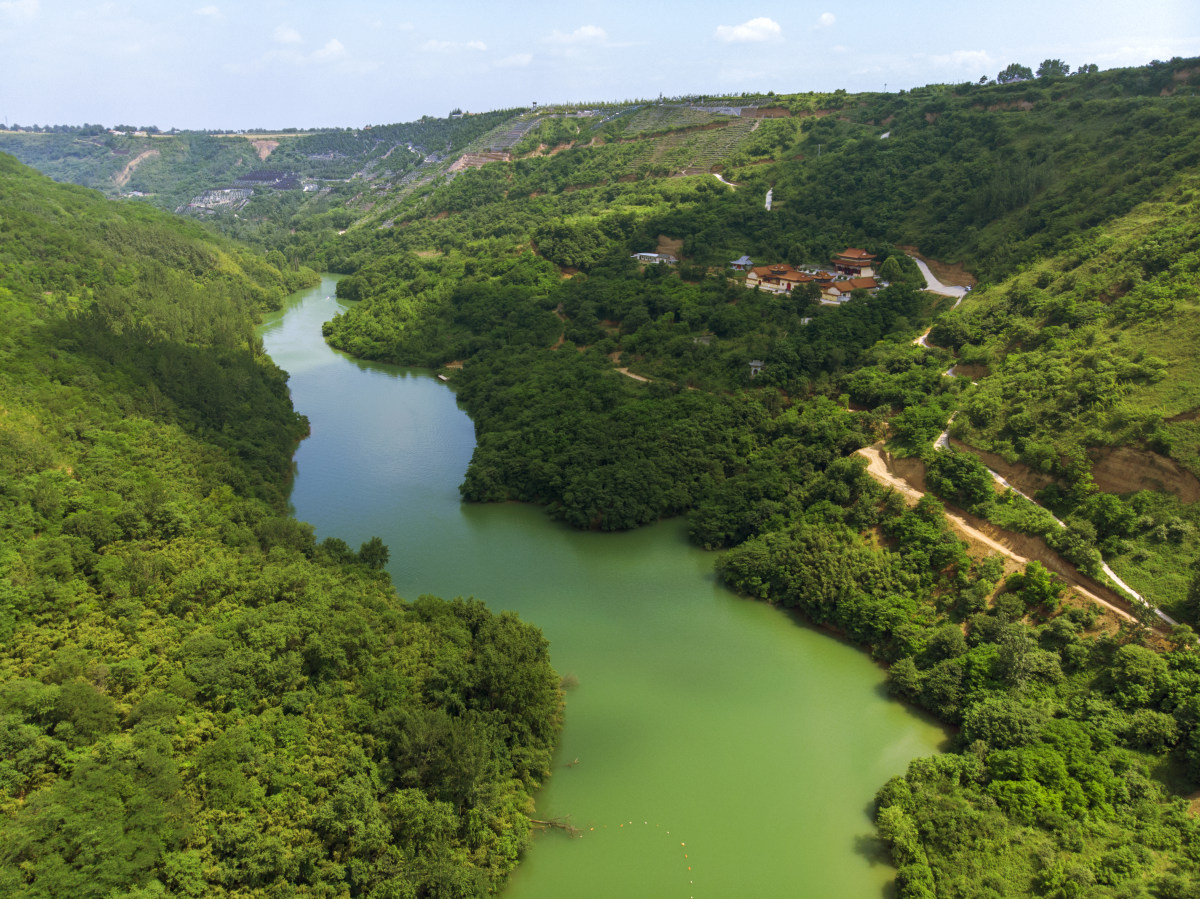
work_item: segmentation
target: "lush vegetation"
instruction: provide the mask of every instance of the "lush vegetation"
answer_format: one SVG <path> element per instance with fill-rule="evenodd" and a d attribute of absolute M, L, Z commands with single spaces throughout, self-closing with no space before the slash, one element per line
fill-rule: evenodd
<path fill-rule="evenodd" d="M 254 316 L 314 277 L 305 269 L 281 271 L 254 254 L 145 206 L 107 202 L 89 190 L 52 184 L 4 155 L 0 158 L 0 551 L 0 892 L 7 896 L 473 896 L 493 890 L 513 866 L 529 835 L 529 795 L 547 772 L 559 716 L 560 690 L 539 631 L 508 614 L 495 616 L 478 601 L 398 600 L 382 570 L 389 551 L 376 537 L 355 551 L 335 537 L 316 544 L 311 527 L 286 516 L 284 494 L 292 449 L 307 427 L 287 400 L 286 377 L 263 355 L 252 329 Z"/>
<path fill-rule="evenodd" d="M 923 707 L 958 729 L 952 750 L 886 785 L 877 797 L 877 823 L 899 869 L 899 896 L 1194 896 L 1200 890 L 1200 829 L 1183 797 L 1200 783 L 1200 671 L 1192 628 L 1119 621 L 1069 593 L 1038 563 L 1019 566 L 968 549 L 931 494 L 912 506 L 866 473 L 856 450 L 879 441 L 922 473 L 931 493 L 1008 531 L 1034 535 L 1086 573 L 1096 573 L 1101 554 L 1140 591 L 1190 626 L 1200 624 L 1200 372 L 1191 349 L 1198 336 L 1196 59 L 1104 72 L 1052 60 L 1001 70 L 996 83 L 935 86 L 884 96 L 845 93 L 754 98 L 784 114 L 755 127 L 691 103 L 639 103 L 565 119 L 549 112 L 493 137 L 516 154 L 449 178 L 403 175 L 383 164 L 378 135 L 300 136 L 333 156 L 367 143 L 378 174 L 366 197 L 333 192 L 292 207 L 279 203 L 262 228 L 244 228 L 271 250 L 275 267 L 302 261 L 346 274 L 339 295 L 361 302 L 326 328 L 334 345 L 360 356 L 450 370 L 477 426 L 478 446 L 462 494 L 538 502 L 579 528 L 625 528 L 685 513 L 697 544 L 725 550 L 719 570 L 731 586 L 837 629 L 888 664 L 894 694 Z M 341 882 L 367 893 L 353 871 L 378 872 L 395 858 L 361 835 L 390 839 L 410 865 L 402 874 L 430 894 L 477 889 L 510 864 L 524 826 L 518 813 L 524 790 L 536 783 L 557 699 L 536 636 L 510 621 L 519 655 L 535 660 L 516 709 L 491 706 L 474 653 L 387 643 L 398 689 L 423 709 L 383 735 L 364 723 L 354 740 L 377 797 L 405 794 L 429 823 L 420 842 L 385 797 L 378 818 L 327 850 Z M 307 542 L 301 525 L 247 519 L 233 539 L 238 555 L 316 567 L 354 594 L 378 595 L 379 612 L 471 639 L 500 641 L 477 606 L 388 599 L 372 571 L 384 548 Z M 205 616 L 263 615 L 259 594 L 204 593 L 168 654 L 204 709 L 238 696 L 240 665 L 276 629 L 218 626 Z M 890 287 L 826 307 L 809 288 L 782 296 L 745 290 L 726 263 L 745 252 L 761 263 L 823 264 L 848 244 L 878 255 Z M 194 596 L 172 582 L 182 547 L 94 542 L 79 563 L 87 588 L 148 620 L 146 596 Z M 228 469 L 228 501 L 266 503 L 277 480 L 252 432 L 211 426 L 182 387 L 156 386 L 170 423 L 207 441 Z M 311 677 L 303 691 L 308 726 L 326 713 L 332 721 L 377 722 L 366 710 L 381 694 L 339 655 L 337 673 Z M 961 306 L 923 292 L 902 246 L 963 264 L 983 281 Z M 91 746 L 135 730 L 128 715 L 54 718 L 55 701 L 11 700 L 25 727 L 104 734 Z M 19 675 L 58 691 L 102 684 L 85 662 L 61 661 L 51 650 Z M 500 776 L 496 792 L 462 793 L 475 780 L 448 761 L 417 765 L 437 745 L 491 747 L 465 755 Z M 229 661 L 201 692 L 195 674 L 216 653 L 189 649 L 198 626 Z M 978 452 L 1025 484 L 1042 506 L 997 490 Z M 89 320 L 160 324 L 163 312 L 109 310 L 94 300 Z M 277 794 L 262 781 L 221 810 L 270 809 Z M 683 256 L 679 267 L 635 267 L 629 255 L 659 246 Z M 203 764 L 178 768 L 186 793 L 207 810 Z M 220 842 L 205 837 L 183 851 L 198 851 L 208 870 L 229 868 Z M 482 131 L 454 143 L 467 118 L 444 123 L 450 149 L 485 150 Z M 237 758 L 245 778 L 254 747 L 268 745 L 257 729 L 222 758 Z M 1114 473 L 1113 457 L 1153 466 L 1154 478 Z M 80 538 L 75 506 L 47 534 Z M 245 690 L 274 716 L 294 708 Z M 336 844 L 314 823 L 303 846 Z M 934 450 L 945 428 L 960 442 L 957 450 Z M 207 532 L 193 502 L 186 531 Z"/>

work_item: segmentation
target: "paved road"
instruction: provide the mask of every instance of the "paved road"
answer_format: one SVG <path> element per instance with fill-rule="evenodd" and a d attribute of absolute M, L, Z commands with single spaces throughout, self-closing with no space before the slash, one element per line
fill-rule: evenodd
<path fill-rule="evenodd" d="M 960 303 L 967 292 L 967 287 L 945 285 L 936 278 L 925 262 L 914 256 L 908 256 L 914 261 L 925 278 L 927 283 L 927 291 L 942 295 L 956 298 L 955 308 Z"/>

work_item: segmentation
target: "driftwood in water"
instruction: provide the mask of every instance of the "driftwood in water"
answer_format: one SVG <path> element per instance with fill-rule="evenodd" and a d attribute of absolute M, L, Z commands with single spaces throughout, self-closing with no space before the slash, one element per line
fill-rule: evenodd
<path fill-rule="evenodd" d="M 536 826 L 553 829 L 559 829 L 565 832 L 572 837 L 581 837 L 584 832 L 570 824 L 568 816 L 546 820 L 534 819 L 530 818 L 530 822 Z"/>

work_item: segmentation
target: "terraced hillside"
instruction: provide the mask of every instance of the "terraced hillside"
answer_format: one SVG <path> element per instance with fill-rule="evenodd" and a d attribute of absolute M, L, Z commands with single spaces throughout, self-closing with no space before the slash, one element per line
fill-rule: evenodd
<path fill-rule="evenodd" d="M 647 139 L 645 149 L 626 166 L 629 173 L 666 170 L 671 174 L 709 174 L 735 153 L 760 124 L 756 119 L 725 119 L 729 123 L 720 122 L 697 129 L 690 128 Z"/>

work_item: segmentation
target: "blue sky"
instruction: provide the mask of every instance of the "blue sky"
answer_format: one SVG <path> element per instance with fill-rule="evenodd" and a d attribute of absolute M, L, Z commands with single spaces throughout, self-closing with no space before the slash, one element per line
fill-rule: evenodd
<path fill-rule="evenodd" d="M 376 0 L 114 0 L 0 0 L 0 119 L 21 124 L 153 124 L 164 128 L 357 126 L 411 120 L 424 114 L 443 115 L 456 106 L 473 111 L 557 101 L 589 101 L 693 93 L 830 90 L 897 90 L 930 83 L 974 81 L 1015 61 L 1033 67 L 1051 57 L 1108 68 L 1200 54 L 1200 4 L 1193 0 L 1059 2 L 1055 0 L 998 0 L 993 3 L 806 0 L 787 2 L 570 2 L 380 2 Z"/>

